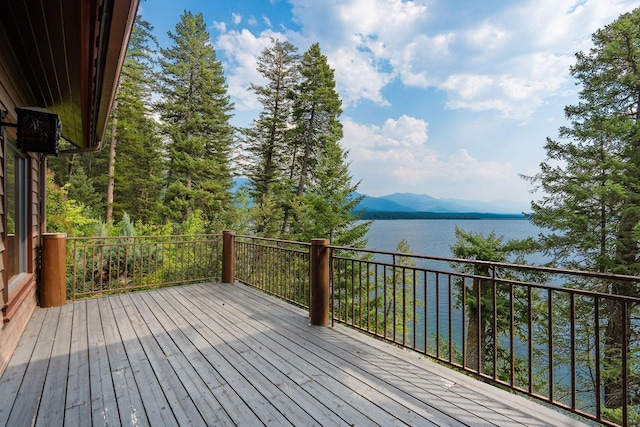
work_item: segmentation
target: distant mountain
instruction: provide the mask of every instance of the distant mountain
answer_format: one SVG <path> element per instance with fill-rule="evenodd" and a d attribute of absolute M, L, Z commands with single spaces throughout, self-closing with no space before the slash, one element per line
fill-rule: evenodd
<path fill-rule="evenodd" d="M 408 193 L 395 193 L 393 194 L 379 197 L 365 196 L 365 199 L 357 206 L 357 210 L 364 210 L 370 213 L 376 212 L 393 213 L 424 213 L 447 214 L 474 213 L 519 215 L 523 212 L 528 210 L 528 206 L 522 203 L 500 200 L 489 202 L 475 201 L 452 199 L 438 199 L 428 195 Z M 413 214 L 411 215 L 402 215 L 408 217 L 417 217 Z"/>
<path fill-rule="evenodd" d="M 464 205 L 476 212 L 512 213 L 530 212 L 530 204 L 527 202 L 516 202 L 502 199 L 489 202 L 452 199 L 443 199 L 444 201 Z"/>
<path fill-rule="evenodd" d="M 373 211 L 398 212 L 415 212 L 415 209 L 408 207 L 389 199 L 372 197 L 370 196 L 364 196 L 364 199 L 360 203 L 356 209 L 359 210 L 365 209 Z"/>
<path fill-rule="evenodd" d="M 354 197 L 365 196 L 354 210 L 359 211 L 365 210 L 369 214 L 378 213 L 377 217 L 386 216 L 391 216 L 395 213 L 407 214 L 397 216 L 409 218 L 426 217 L 425 213 L 435 214 L 439 217 L 450 214 L 454 217 L 458 217 L 462 214 L 474 214 L 473 218 L 480 214 L 492 214 L 514 216 L 521 216 L 521 212 L 529 212 L 529 204 L 504 200 L 498 200 L 489 202 L 453 199 L 438 199 L 425 194 L 403 193 L 396 193 L 379 197 L 368 196 L 354 193 Z M 249 184 L 249 179 L 245 177 L 235 177 L 233 181 L 232 191 L 236 192 L 240 187 Z M 492 215 L 483 215 L 484 218 Z"/>
<path fill-rule="evenodd" d="M 396 193 L 389 195 L 380 197 L 380 199 L 392 201 L 407 208 L 398 212 L 416 211 L 421 212 L 449 213 L 454 212 L 471 212 L 465 205 L 457 203 L 440 200 L 427 195 L 408 193 Z"/>

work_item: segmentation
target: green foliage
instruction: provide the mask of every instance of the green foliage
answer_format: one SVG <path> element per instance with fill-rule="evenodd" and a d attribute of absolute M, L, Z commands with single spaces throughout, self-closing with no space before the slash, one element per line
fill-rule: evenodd
<path fill-rule="evenodd" d="M 291 198 L 291 193 L 288 188 L 293 177 L 285 174 L 288 165 L 295 161 L 295 155 L 288 149 L 292 144 L 293 133 L 291 123 L 295 90 L 299 77 L 297 49 L 289 42 L 272 39 L 272 46 L 264 49 L 258 58 L 257 69 L 266 80 L 266 84 L 262 86 L 254 84 L 250 84 L 250 90 L 255 93 L 263 109 L 251 128 L 244 131 L 245 145 L 250 159 L 245 172 L 250 181 L 250 196 L 259 209 L 265 211 L 255 216 L 254 229 L 257 234 L 262 235 L 282 227 L 283 215 L 271 215 L 272 208 L 279 204 L 278 210 L 282 210 Z M 279 221 L 276 225 L 270 221 Z"/>
<path fill-rule="evenodd" d="M 544 192 L 541 199 L 532 204 L 532 223 L 550 230 L 540 237 L 545 249 L 554 255 L 556 261 L 560 266 L 601 272 L 640 275 L 640 245 L 635 232 L 640 226 L 640 70 L 637 63 L 640 56 L 640 9 L 634 9 L 592 35 L 593 46 L 589 51 L 576 53 L 576 63 L 571 69 L 571 73 L 581 85 L 578 104 L 565 107 L 565 113 L 570 125 L 560 129 L 560 135 L 565 141 L 547 140 L 547 158 L 540 166 L 540 173 L 527 178 Z M 622 358 L 622 347 L 635 348 L 631 338 L 637 339 L 637 327 L 625 313 L 633 311 L 633 305 L 624 310 L 621 303 L 615 302 L 607 305 L 602 316 L 606 319 L 605 354 L 605 373 Z M 619 369 L 616 374 L 608 376 L 604 386 L 604 401 L 607 408 L 619 408 L 628 396 L 623 396 Z M 640 289 L 630 282 L 603 283 L 599 281 L 579 284 L 590 289 L 631 296 L 640 296 Z M 629 395 L 637 396 L 640 385 L 637 381 L 631 384 L 632 391 Z M 640 399 L 634 398 L 632 404 L 640 403 Z M 633 331 L 624 335 L 624 330 Z"/>
<path fill-rule="evenodd" d="M 161 202 L 163 169 L 162 154 L 162 142 L 160 138 L 156 121 L 152 118 L 151 103 L 152 94 L 156 88 L 156 76 L 154 72 L 156 49 L 157 42 L 152 34 L 153 27 L 138 14 L 132 33 L 124 63 L 112 118 L 111 132 L 115 132 L 114 144 L 116 149 L 114 182 L 114 218 L 120 218 L 125 211 L 138 220 L 145 222 L 159 222 L 165 213 Z"/>
<path fill-rule="evenodd" d="M 229 159 L 232 143 L 233 129 L 229 123 L 232 105 L 226 92 L 226 85 L 221 62 L 217 60 L 202 15 L 185 11 L 175 28 L 175 32 L 168 32 L 173 44 L 170 48 L 161 50 L 162 56 L 160 60 L 161 72 L 160 76 L 162 99 L 157 106 L 163 122 L 163 132 L 168 139 L 168 155 L 165 202 L 168 217 L 178 222 L 188 219 L 197 209 L 201 210 L 211 229 L 216 221 L 227 221 L 231 207 L 231 176 Z"/>
<path fill-rule="evenodd" d="M 60 187 L 54 183 L 54 178 L 53 173 L 47 171 L 46 182 L 46 194 L 47 232 L 60 232 L 65 233 L 70 237 L 79 237 L 91 235 L 98 221 L 92 217 L 83 205 L 69 198 L 67 187 Z"/>
<path fill-rule="evenodd" d="M 358 215 L 352 213 L 363 197 L 353 196 L 357 189 L 357 184 L 353 185 L 346 160 L 346 153 L 336 141 L 328 141 L 320 154 L 314 173 L 314 180 L 310 182 L 308 190 L 298 199 L 298 203 L 293 210 L 295 220 L 291 227 L 293 236 L 298 239 L 308 241 L 313 238 L 328 238 L 333 245 L 343 246 L 362 247 L 366 245 L 365 237 L 371 222 L 358 222 Z"/>
<path fill-rule="evenodd" d="M 386 273 L 382 275 L 380 283 L 375 284 L 378 288 L 377 297 L 371 301 L 372 306 L 368 307 L 370 319 L 375 317 L 374 310 L 378 313 L 377 333 L 386 337 L 406 344 L 410 339 L 409 334 L 411 330 L 409 326 L 413 324 L 414 318 L 414 304 L 417 308 L 425 303 L 420 301 L 414 301 L 413 297 L 416 284 L 414 280 L 413 269 L 417 264 L 408 256 L 398 256 L 395 260 L 395 267 L 386 267 Z M 408 242 L 403 239 L 396 245 L 396 252 L 407 254 L 413 253 Z"/>
<path fill-rule="evenodd" d="M 94 218 L 99 218 L 101 213 L 104 209 L 103 202 L 101 195 L 97 193 L 93 183 L 93 180 L 87 176 L 82 166 L 78 166 L 70 176 L 68 190 L 68 197 L 85 206 L 86 213 L 90 215 Z"/>
<path fill-rule="evenodd" d="M 133 225 L 130 219 L 130 216 L 125 212 L 123 215 L 121 222 L 120 220 L 120 225 L 119 230 L 120 228 L 119 236 L 126 237 L 134 236 L 136 235 L 134 226 Z M 123 239 L 123 241 L 128 241 L 125 239 Z"/>
<path fill-rule="evenodd" d="M 245 131 L 247 150 L 250 154 L 246 173 L 250 180 L 248 195 L 253 201 L 249 223 L 258 235 L 308 241 L 314 238 L 329 238 L 334 245 L 363 246 L 368 223 L 356 224 L 358 217 L 352 211 L 361 199 L 354 196 L 358 184 L 352 186 L 345 152 L 339 144 L 343 134 L 339 116 L 341 112 L 341 100 L 335 88 L 334 74 L 318 44 L 313 44 L 301 58 L 291 43 L 272 39 L 272 45 L 264 50 L 258 60 L 258 70 L 268 82 L 263 86 L 250 85 L 263 106 L 263 110 L 251 129 Z"/>
<path fill-rule="evenodd" d="M 296 93 L 293 106 L 293 116 L 294 132 L 290 150 L 293 152 L 289 176 L 297 181 L 296 196 L 302 196 L 307 182 L 314 176 L 314 172 L 326 143 L 335 143 L 342 138 L 342 126 L 338 118 L 342 111 L 341 106 L 341 100 L 335 88 L 334 71 L 328 66 L 327 57 L 321 53 L 319 43 L 314 43 L 303 55 L 299 66 L 300 80 L 295 89 Z"/>
<path fill-rule="evenodd" d="M 512 287 L 508 281 L 525 281 L 534 279 L 526 273 L 508 269 L 501 269 L 488 263 L 453 263 L 454 270 L 466 274 L 455 278 L 457 305 L 466 312 L 466 367 L 481 372 L 493 372 L 494 367 L 502 380 L 508 380 L 512 366 L 508 363 L 501 363 L 497 366 L 493 366 L 494 354 L 499 361 L 509 361 L 509 349 L 505 349 L 501 344 L 503 337 L 511 333 L 511 306 L 513 302 L 513 331 L 516 337 L 524 342 L 528 341 L 528 312 L 539 312 L 539 295 L 531 294 L 533 307 L 529 307 L 529 298 L 526 287 Z M 533 239 L 519 240 L 512 240 L 505 242 L 493 232 L 486 236 L 481 233 L 467 232 L 455 227 L 456 241 L 450 248 L 454 257 L 467 260 L 486 261 L 496 263 L 515 262 L 519 264 L 526 264 L 522 255 L 536 251 L 539 247 Z M 516 359 L 516 363 L 513 367 L 519 382 L 526 383 L 526 367 L 522 365 L 522 360 Z"/>

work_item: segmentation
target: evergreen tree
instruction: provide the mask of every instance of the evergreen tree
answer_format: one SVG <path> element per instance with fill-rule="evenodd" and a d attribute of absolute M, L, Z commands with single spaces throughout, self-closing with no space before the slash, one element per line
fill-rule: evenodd
<path fill-rule="evenodd" d="M 273 46 L 264 49 L 258 59 L 258 70 L 266 80 L 266 84 L 262 86 L 251 84 L 250 88 L 257 96 L 264 109 L 245 135 L 250 159 L 246 173 L 249 178 L 250 194 L 257 208 L 253 221 L 256 233 L 263 234 L 269 230 L 275 230 L 282 221 L 281 209 L 277 208 L 273 211 L 272 206 L 280 205 L 283 199 L 290 199 L 287 182 L 284 173 L 287 164 L 288 150 L 292 136 L 291 121 L 295 90 L 299 80 L 297 49 L 289 42 L 272 39 Z"/>
<path fill-rule="evenodd" d="M 98 219 L 103 211 L 102 197 L 97 193 L 93 184 L 93 180 L 87 176 L 82 166 L 78 166 L 69 178 L 68 197 L 85 206 L 85 212 Z"/>
<path fill-rule="evenodd" d="M 547 158 L 541 165 L 541 171 L 529 179 L 545 192 L 540 201 L 532 203 L 532 222 L 549 230 L 542 240 L 548 250 L 554 252 L 560 265 L 604 272 L 640 275 L 640 248 L 635 231 L 640 225 L 640 11 L 637 9 L 619 17 L 616 21 L 595 33 L 592 38 L 594 46 L 590 51 L 576 54 L 577 61 L 570 71 L 582 86 L 579 103 L 564 109 L 571 126 L 560 128 L 560 136 L 567 141 L 547 141 Z M 605 373 L 620 363 L 623 348 L 632 348 L 630 338 L 637 333 L 637 325 L 630 321 L 633 308 L 615 300 L 605 308 L 606 327 L 605 338 Z M 612 375 L 605 374 L 604 399 L 606 408 L 620 408 L 625 400 L 631 404 L 630 395 L 637 396 L 640 384 L 632 384 L 633 392 L 625 397 L 619 372 Z M 595 284 L 581 284 L 617 294 L 639 296 L 639 290 L 630 282 L 622 283 L 606 283 L 604 289 Z"/>
<path fill-rule="evenodd" d="M 315 169 L 315 177 L 304 194 L 297 198 L 297 202 L 294 206 L 294 214 L 296 219 L 292 225 L 292 238 L 304 241 L 308 241 L 313 238 L 328 238 L 333 245 L 357 247 L 363 247 L 367 244 L 365 237 L 371 222 L 358 222 L 360 214 L 355 212 L 356 207 L 364 196 L 359 196 L 355 194 L 359 183 L 351 184 L 352 177 L 349 172 L 346 160 L 347 154 L 337 142 L 329 139 L 324 146 Z"/>
<path fill-rule="evenodd" d="M 466 367 L 481 373 L 491 372 L 493 368 L 494 353 L 498 355 L 498 360 L 510 360 L 508 353 L 501 349 L 502 335 L 513 325 L 513 332 L 519 339 L 527 340 L 527 315 L 529 311 L 525 288 L 515 288 L 513 296 L 509 290 L 509 286 L 503 282 L 496 283 L 491 279 L 498 276 L 501 280 L 510 279 L 517 281 L 535 280 L 526 273 L 506 269 L 500 270 L 487 264 L 472 264 L 454 263 L 452 266 L 455 270 L 474 277 L 467 280 L 462 275 L 456 279 L 458 304 L 463 305 L 463 290 L 465 295 L 463 309 L 466 313 L 465 361 Z M 493 232 L 486 236 L 479 233 L 467 232 L 455 226 L 456 242 L 450 248 L 455 258 L 503 263 L 525 264 L 524 255 L 533 252 L 540 247 L 531 239 L 505 241 Z M 507 367 L 507 372 L 499 372 L 502 378 L 508 378 L 511 368 L 517 373 L 524 371 L 522 366 Z M 514 298 L 514 319 L 511 318 L 509 298 Z"/>
<path fill-rule="evenodd" d="M 341 100 L 335 88 L 334 72 L 329 66 L 325 55 L 321 53 L 319 44 L 315 43 L 304 53 L 300 66 L 301 80 L 297 88 L 293 115 L 296 131 L 292 161 L 291 175 L 297 179 L 297 186 L 296 195 L 301 196 L 317 162 L 320 154 L 327 140 L 336 141 L 342 139 L 342 126 L 338 119 L 341 112 Z"/>
<path fill-rule="evenodd" d="M 46 232 L 61 232 L 66 233 L 70 237 L 81 237 L 90 236 L 98 223 L 98 221 L 87 212 L 84 205 L 68 197 L 67 187 L 60 187 L 54 181 L 54 177 L 52 172 L 48 171 L 46 175 L 46 210 L 47 214 L 46 221 Z"/>
<path fill-rule="evenodd" d="M 290 143 L 289 150 L 291 162 L 289 176 L 295 188 L 295 196 L 299 198 L 303 195 L 308 184 L 313 178 L 325 145 L 338 141 L 343 137 L 342 126 L 338 119 L 341 112 L 341 100 L 336 90 L 333 70 L 329 67 L 326 56 L 321 53 L 319 44 L 315 43 L 305 52 L 300 63 L 300 82 L 297 86 L 293 112 L 293 138 Z M 282 229 L 283 235 L 290 228 L 291 210 L 289 206 L 285 206 Z"/>
<path fill-rule="evenodd" d="M 161 50 L 161 90 L 163 98 L 157 107 L 164 125 L 163 130 L 168 140 L 168 170 L 165 203 L 171 218 L 179 222 L 186 220 L 199 208 L 211 229 L 217 221 L 223 221 L 232 207 L 230 190 L 232 186 L 229 158 L 233 137 L 233 130 L 229 123 L 232 105 L 226 92 L 227 88 L 221 63 L 217 60 L 202 15 L 185 11 L 175 29 L 175 33 L 168 32 L 173 44 L 170 48 Z"/>
<path fill-rule="evenodd" d="M 156 42 L 151 33 L 153 27 L 138 14 L 131 36 L 122 72 L 113 114 L 112 139 L 117 148 L 114 153 L 114 192 L 113 205 L 119 218 L 126 210 L 132 217 L 145 222 L 161 222 L 161 194 L 163 169 L 161 151 L 161 140 L 159 136 L 156 123 L 151 116 L 149 107 L 155 84 L 155 76 L 152 69 L 154 62 L 153 58 Z"/>
<path fill-rule="evenodd" d="M 412 273 L 417 263 L 409 256 L 397 256 L 393 267 L 386 267 L 386 274 L 382 274 L 377 284 L 378 290 L 374 293 L 379 297 L 371 299 L 369 310 L 370 319 L 377 319 L 376 332 L 381 335 L 395 342 L 409 343 L 412 339 L 410 332 L 415 329 L 414 318 L 412 307 L 423 305 L 423 301 L 415 301 L 413 297 L 416 284 Z M 396 245 L 395 252 L 406 254 L 413 254 L 409 242 L 402 238 Z M 374 316 L 377 310 L 379 316 Z"/>
<path fill-rule="evenodd" d="M 161 149 L 161 141 L 149 107 L 155 83 L 153 69 L 156 40 L 151 34 L 153 27 L 138 14 L 133 28 L 110 120 L 110 124 L 104 141 L 108 142 L 101 151 L 49 158 L 48 166 L 55 172 L 56 182 L 60 186 L 72 181 L 70 191 L 73 197 L 74 180 L 80 179 L 84 171 L 96 194 L 100 195 L 100 201 L 88 204 L 94 214 L 103 215 L 108 222 L 113 220 L 113 216 L 120 217 L 125 209 L 140 221 L 161 221 L 161 208 L 160 199 L 163 175 Z"/>

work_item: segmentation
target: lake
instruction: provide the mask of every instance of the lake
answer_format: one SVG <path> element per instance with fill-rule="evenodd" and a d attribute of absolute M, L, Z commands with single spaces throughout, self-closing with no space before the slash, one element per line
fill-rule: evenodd
<path fill-rule="evenodd" d="M 421 255 L 452 258 L 450 247 L 456 242 L 455 226 L 469 232 L 481 233 L 486 236 L 493 232 L 505 242 L 514 239 L 524 239 L 538 236 L 542 228 L 532 225 L 527 219 L 493 219 L 471 220 L 449 219 L 429 219 L 425 220 L 374 220 L 367 235 L 368 240 L 367 249 L 395 252 L 398 241 L 405 239 L 409 244 L 413 253 Z M 415 325 L 408 325 L 409 329 L 416 327 L 416 344 L 422 348 L 428 345 L 425 340 L 425 331 L 428 330 L 430 345 L 435 343 L 435 336 L 439 335 L 446 341 L 451 340 L 458 349 L 462 348 L 462 310 L 449 299 L 448 284 L 446 280 L 437 281 L 433 273 L 428 273 L 429 284 L 427 295 L 428 304 L 416 313 Z M 417 266 L 431 270 L 450 271 L 450 265 L 446 262 L 430 260 L 414 260 Z M 418 304 L 424 304 L 424 284 L 419 279 L 416 285 Z M 530 264 L 539 264 L 544 260 L 542 254 L 532 254 L 527 257 Z M 381 262 L 391 262 L 386 256 L 381 255 L 374 257 Z M 522 343 L 516 339 L 519 352 L 523 348 Z M 438 319 L 440 323 L 440 333 L 438 333 Z M 428 314 L 421 312 L 426 307 Z M 439 287 L 439 296 L 435 288 Z M 449 308 L 452 312 L 449 320 Z"/>
<path fill-rule="evenodd" d="M 450 246 L 456 242 L 455 232 L 455 226 L 469 232 L 481 233 L 486 236 L 494 231 L 498 237 L 503 236 L 504 242 L 514 239 L 524 239 L 528 237 L 536 237 L 542 230 L 525 219 L 492 219 L 470 220 L 428 219 L 426 220 L 374 220 L 367 235 L 368 241 L 367 248 L 383 251 L 395 251 L 397 243 L 404 238 L 409 244 L 413 253 L 423 255 L 447 257 L 452 257 Z"/>

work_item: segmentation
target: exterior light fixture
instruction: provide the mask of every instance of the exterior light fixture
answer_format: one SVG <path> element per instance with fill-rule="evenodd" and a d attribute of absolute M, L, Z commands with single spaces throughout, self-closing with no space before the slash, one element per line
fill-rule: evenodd
<path fill-rule="evenodd" d="M 17 147 L 26 152 L 34 152 L 58 155 L 59 151 L 59 140 L 61 136 L 62 126 L 58 115 L 44 109 L 36 107 L 25 108 L 23 107 L 16 107 L 17 119 L 17 124 L 0 122 L 0 125 L 7 126 L 17 127 Z M 4 113 L 0 117 L 4 120 Z"/>

